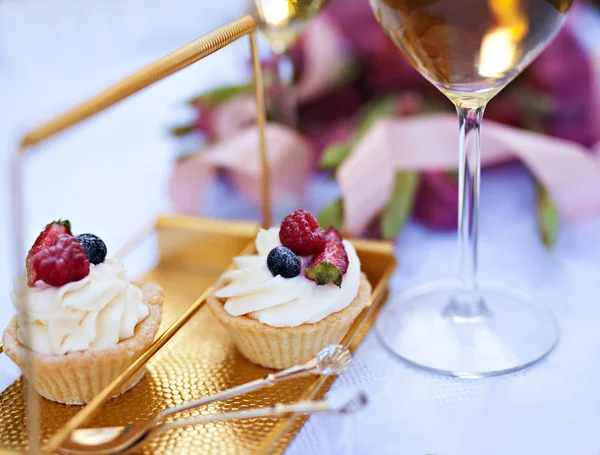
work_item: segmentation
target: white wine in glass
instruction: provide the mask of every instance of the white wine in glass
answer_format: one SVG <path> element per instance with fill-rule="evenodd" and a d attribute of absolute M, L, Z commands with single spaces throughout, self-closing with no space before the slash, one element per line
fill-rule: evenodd
<path fill-rule="evenodd" d="M 558 340 L 558 328 L 552 313 L 525 294 L 507 287 L 479 281 L 477 277 L 477 249 L 480 172 L 480 136 L 483 113 L 487 102 L 521 72 L 545 47 L 561 27 L 573 0 L 370 0 L 376 18 L 391 41 L 417 70 L 452 101 L 456 108 L 459 120 L 459 219 L 458 223 L 459 255 L 458 279 L 440 283 L 433 283 L 405 292 L 399 301 L 387 305 L 378 319 L 377 330 L 382 343 L 393 353 L 411 364 L 433 371 L 463 377 L 483 377 L 511 372 L 531 365 L 549 353 Z"/>
<path fill-rule="evenodd" d="M 326 0 L 254 0 L 260 30 L 269 43 L 274 54 L 276 64 L 264 69 L 268 80 L 267 108 L 273 119 L 292 127 L 297 127 L 297 102 L 293 87 L 294 71 L 293 63 L 288 54 L 288 50 L 298 39 L 306 23 L 318 13 Z"/>
<path fill-rule="evenodd" d="M 276 53 L 282 53 L 295 43 L 305 24 L 308 21 L 316 14 L 317 14 L 325 2 L 325 0 L 255 0 L 255 4 L 260 20 L 260 29 Z"/>

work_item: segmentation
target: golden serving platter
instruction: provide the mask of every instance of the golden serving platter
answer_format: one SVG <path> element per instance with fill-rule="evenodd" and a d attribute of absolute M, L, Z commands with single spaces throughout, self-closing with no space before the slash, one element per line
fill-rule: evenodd
<path fill-rule="evenodd" d="M 253 223 L 212 220 L 185 216 L 161 216 L 150 226 L 141 230 L 116 255 L 127 257 L 148 248 L 154 249 L 155 265 L 143 278 L 159 283 L 165 290 L 164 319 L 159 336 L 137 360 L 86 406 L 69 406 L 41 399 L 22 377 L 0 394 L 0 452 L 55 453 L 74 428 L 83 427 L 126 425 L 151 416 L 168 407 L 192 400 L 265 376 L 269 370 L 250 363 L 237 352 L 228 335 L 204 305 L 205 299 L 218 276 L 229 266 L 234 256 L 254 251 L 253 241 L 259 226 Z M 249 36 L 253 63 L 261 173 L 262 227 L 271 226 L 268 155 L 265 140 L 265 115 L 263 87 L 256 37 L 256 20 L 249 14 L 219 28 L 147 66 L 72 109 L 27 133 L 13 157 L 12 188 L 12 214 L 16 273 L 23 269 L 24 247 L 23 234 L 22 162 L 30 148 L 219 50 L 240 38 Z M 165 433 L 141 448 L 139 453 L 188 453 L 221 454 L 282 453 L 307 418 L 294 416 L 287 418 L 268 418 L 213 423 L 201 426 L 179 428 Z M 365 336 L 387 294 L 387 284 L 395 266 L 392 243 L 353 239 L 362 267 L 374 288 L 370 304 L 359 316 L 342 342 L 353 350 Z M 323 396 L 335 379 L 323 376 L 295 380 L 261 391 L 209 405 L 202 409 L 180 414 L 176 419 L 230 410 L 237 410 Z M 145 366 L 147 373 L 141 382 L 122 396 L 111 399 L 120 386 Z M 29 374 L 35 373 L 30 363 Z"/>
<path fill-rule="evenodd" d="M 269 370 L 251 363 L 238 353 L 226 330 L 216 321 L 207 307 L 203 305 L 152 358 L 147 365 L 147 374 L 139 384 L 121 396 L 108 400 L 85 425 L 89 427 L 124 425 L 148 418 L 166 408 L 208 395 L 266 375 Z M 235 223 L 180 216 L 163 216 L 158 219 L 148 236 L 136 239 L 140 244 L 153 233 L 157 233 L 159 258 L 155 266 L 144 278 L 158 283 L 165 288 L 164 319 L 161 332 L 175 321 L 199 295 L 203 294 L 230 263 L 232 258 L 243 250 L 251 251 L 258 226 L 251 223 Z M 269 418 L 213 423 L 207 425 L 177 429 L 160 435 L 135 453 L 147 454 L 172 453 L 233 454 L 281 453 L 305 421 L 303 417 L 281 419 Z M 391 244 L 357 239 L 355 243 L 363 268 L 374 288 L 371 304 L 359 317 L 343 342 L 355 349 L 369 329 L 386 293 L 387 281 L 394 267 Z M 333 381 L 324 377 L 308 377 L 283 383 L 274 387 L 209 405 L 202 409 L 183 413 L 179 418 L 295 401 L 299 399 L 323 396 Z M 8 449 L 25 449 L 28 445 L 22 382 L 20 378 L 0 395 L 0 447 Z M 43 445 L 85 407 L 68 406 L 40 399 L 40 436 Z M 124 255 L 125 264 L 129 254 L 135 254 L 136 246 Z"/>

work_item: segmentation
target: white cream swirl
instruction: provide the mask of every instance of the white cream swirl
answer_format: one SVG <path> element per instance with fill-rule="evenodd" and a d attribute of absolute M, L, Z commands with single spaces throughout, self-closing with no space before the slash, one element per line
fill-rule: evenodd
<path fill-rule="evenodd" d="M 20 342 L 35 352 L 42 354 L 61 354 L 93 348 L 104 348 L 116 345 L 120 341 L 132 336 L 138 322 L 146 318 L 150 312 L 148 306 L 144 301 L 142 291 L 126 279 L 124 266 L 116 259 L 108 259 L 99 265 L 90 265 L 89 275 L 78 281 L 69 283 L 57 288 L 38 281 L 34 287 L 27 287 L 25 276 L 15 279 L 15 290 L 11 295 L 11 300 L 18 313 L 18 338 Z"/>
<path fill-rule="evenodd" d="M 360 282 L 360 262 L 352 243 L 343 241 L 349 260 L 348 272 L 344 275 L 341 288 L 331 283 L 321 286 L 306 278 L 303 271 L 296 277 L 288 279 L 272 275 L 267 266 L 267 256 L 271 249 L 280 245 L 278 227 L 267 230 L 259 230 L 256 240 L 257 255 L 240 256 L 234 259 L 237 269 L 223 275 L 221 282 L 226 285 L 217 292 L 216 296 L 226 300 L 224 309 L 233 316 L 246 315 L 268 325 L 279 327 L 292 327 L 305 323 L 316 323 L 331 314 L 347 307 L 357 295 Z"/>

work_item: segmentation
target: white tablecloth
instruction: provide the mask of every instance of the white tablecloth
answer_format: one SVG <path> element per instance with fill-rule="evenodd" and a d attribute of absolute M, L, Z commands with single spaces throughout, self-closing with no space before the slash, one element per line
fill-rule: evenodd
<path fill-rule="evenodd" d="M 382 350 L 372 332 L 358 350 L 352 368 L 340 377 L 333 387 L 360 386 L 372 399 L 366 411 L 353 418 L 312 417 L 291 445 L 288 454 L 503 454 L 600 454 L 600 438 L 597 431 L 600 410 L 600 216 L 562 226 L 559 243 L 551 255 L 544 250 L 536 236 L 533 187 L 527 174 L 513 165 L 484 174 L 481 225 L 481 275 L 531 292 L 551 306 L 561 323 L 561 342 L 551 357 L 525 371 L 494 379 L 466 380 L 441 377 L 399 363 Z M 212 2 L 137 0 L 81 2 L 77 0 L 6 0 L 0 3 L 0 139 L 3 170 L 7 171 L 8 153 L 23 129 L 50 116 L 165 53 L 235 16 L 244 1 Z M 150 89 L 69 133 L 50 141 L 31 155 L 26 164 L 27 240 L 32 242 L 40 228 L 52 218 L 69 217 L 79 232 L 94 231 L 115 248 L 127 239 L 131 232 L 160 211 L 170 210 L 165 188 L 177 146 L 166 134 L 167 126 L 187 115 L 180 103 L 194 93 L 223 81 L 236 82 L 247 76 L 240 68 L 239 56 L 247 52 L 247 43 L 239 43 L 225 53 L 220 53 Z M 445 278 L 455 264 L 455 240 L 453 234 L 433 233 L 411 223 L 397 242 L 400 265 L 392 280 L 393 292 L 433 279 Z M 3 189 L 0 202 L 4 219 L 0 226 L 0 295 L 7 296 L 11 283 L 8 193 Z M 229 216 L 241 213 L 256 217 L 256 209 L 240 209 L 240 200 L 219 186 L 213 192 L 212 215 Z M 9 360 L 0 357 L 0 390 L 10 384 L 19 373 Z M 0 327 L 5 325 L 13 311 L 6 297 L 0 313 Z M 311 204 L 315 209 L 322 203 L 314 190 Z M 335 445 L 344 440 L 350 441 L 353 451 Z M 330 185 L 322 181 L 315 184 L 321 189 Z M 127 264 L 135 270 L 144 264 Z"/>

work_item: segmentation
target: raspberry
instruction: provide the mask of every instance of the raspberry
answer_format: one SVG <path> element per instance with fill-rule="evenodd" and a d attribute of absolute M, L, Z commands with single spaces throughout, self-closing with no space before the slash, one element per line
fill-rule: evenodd
<path fill-rule="evenodd" d="M 324 285 L 331 282 L 340 287 L 342 282 L 343 275 L 347 272 L 349 264 L 348 257 L 340 236 L 338 232 L 331 226 L 325 233 L 326 243 L 322 249 L 314 257 L 311 262 L 310 267 L 305 269 L 305 276 L 314 281 L 319 285 Z"/>
<path fill-rule="evenodd" d="M 311 213 L 301 208 L 285 217 L 281 225 L 279 236 L 282 245 L 290 249 L 295 253 L 301 256 L 308 256 L 316 253 L 324 247 L 325 243 L 325 234 Z"/>
<path fill-rule="evenodd" d="M 33 268 L 33 259 L 36 254 L 54 245 L 60 235 L 67 234 L 71 235 L 71 226 L 69 220 L 59 220 L 48 224 L 38 237 L 29 251 L 26 260 L 26 269 L 28 281 L 28 285 L 32 286 L 40 279 L 35 272 Z"/>
<path fill-rule="evenodd" d="M 33 271 L 39 278 L 49 285 L 58 287 L 68 283 L 80 280 L 89 274 L 90 264 L 86 256 L 86 252 L 74 235 L 64 234 L 59 236 L 54 245 L 39 252 L 33 257 Z"/>

